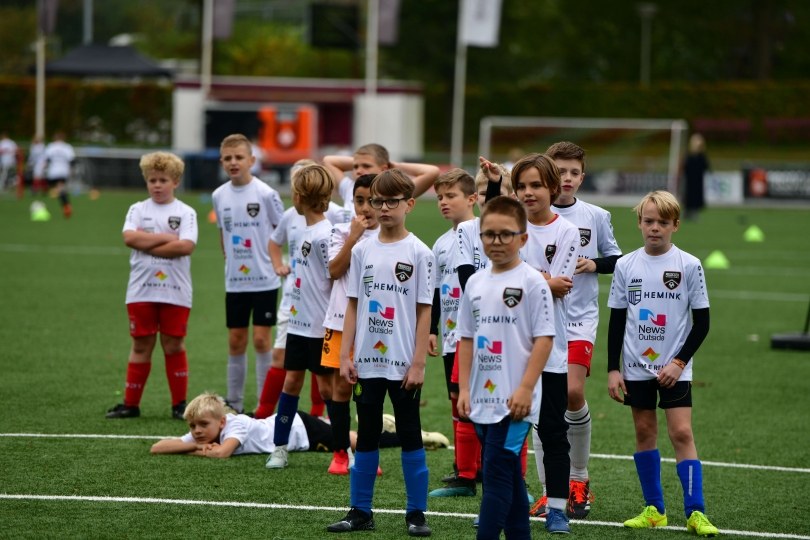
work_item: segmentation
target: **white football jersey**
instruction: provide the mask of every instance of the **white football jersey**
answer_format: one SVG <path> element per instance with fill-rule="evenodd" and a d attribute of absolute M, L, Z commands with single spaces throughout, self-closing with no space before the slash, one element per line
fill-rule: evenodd
<path fill-rule="evenodd" d="M 225 267 L 225 292 L 251 292 L 278 289 L 281 281 L 273 269 L 267 247 L 272 233 L 281 222 L 284 210 L 281 199 L 278 192 L 254 176 L 246 186 L 235 186 L 229 181 L 215 190 L 212 197 L 218 226 L 221 230 L 223 246 L 226 254 Z"/>
<path fill-rule="evenodd" d="M 355 216 L 355 210 L 353 200 L 354 185 L 355 181 L 353 177 L 345 176 L 338 182 L 338 193 L 343 202 L 343 209 L 350 215 L 349 219 Z"/>
<path fill-rule="evenodd" d="M 543 276 L 525 262 L 510 271 L 495 274 L 488 268 L 471 276 L 464 293 L 459 313 L 459 337 L 472 339 L 473 354 L 469 383 L 471 411 L 470 418 L 474 423 L 489 424 L 500 422 L 509 413 L 508 400 L 519 386 L 527 368 L 535 337 L 555 336 L 554 304 L 550 290 Z M 542 385 L 539 380 L 533 391 L 530 413 L 523 420 L 534 424 L 538 421 Z"/>
<path fill-rule="evenodd" d="M 566 276 L 573 279 L 579 248 L 579 231 L 575 226 L 564 218 L 558 215 L 548 224 L 540 226 L 527 223 L 528 241 L 521 250 L 521 257 L 533 268 L 547 273 L 552 277 Z M 568 302 L 566 297 L 554 299 L 555 330 L 556 334 L 553 349 L 544 371 L 556 373 L 568 373 L 567 318 Z"/>
<path fill-rule="evenodd" d="M 354 350 L 354 361 L 359 378 L 385 378 L 389 380 L 402 380 L 412 361 L 416 338 L 416 304 L 432 305 L 435 261 L 431 250 L 411 232 L 407 237 L 397 242 L 383 243 L 378 237 L 369 239 L 353 247 L 347 290 L 348 297 L 357 299 L 357 314 Z"/>
<path fill-rule="evenodd" d="M 440 334 L 442 346 L 442 354 L 455 353 L 457 340 L 456 331 L 458 320 L 458 313 L 462 294 L 457 269 L 455 262 L 458 249 L 458 236 L 456 230 L 450 229 L 438 238 L 433 247 L 433 252 L 437 266 L 437 274 L 436 278 L 440 295 Z"/>
<path fill-rule="evenodd" d="M 48 144 L 46 147 L 44 156 L 47 163 L 47 168 L 46 177 L 49 179 L 67 178 L 70 173 L 70 168 L 71 162 L 75 160 L 76 156 L 73 148 L 70 144 L 63 141 L 55 141 Z"/>
<path fill-rule="evenodd" d="M 554 206 L 553 210 L 575 225 L 579 230 L 579 257 L 592 258 L 622 255 L 614 235 L 609 212 L 595 205 L 576 199 L 572 205 L 564 207 Z M 596 339 L 599 315 L 598 294 L 598 273 L 579 273 L 573 276 L 573 287 L 566 300 L 568 305 L 567 320 L 568 327 L 567 336 L 568 341 L 584 340 L 593 344 Z"/>
<path fill-rule="evenodd" d="M 627 315 L 622 352 L 623 360 L 623 375 L 626 380 L 645 380 L 657 377 L 662 367 L 669 363 L 683 346 L 692 327 L 691 310 L 709 308 L 709 302 L 704 273 L 699 259 L 673 245 L 666 254 L 655 256 L 648 255 L 642 247 L 619 259 L 614 272 L 608 302 L 610 308 L 627 309 Z M 679 381 L 692 381 L 692 362 L 683 357 L 687 364 L 680 377 Z"/>
<path fill-rule="evenodd" d="M 458 244 L 455 263 L 457 268 L 463 265 L 472 265 L 476 272 L 479 270 L 488 266 L 489 260 L 484 252 L 480 237 L 480 217 L 475 217 L 474 219 L 459 223 L 456 229 L 457 239 Z"/>
<path fill-rule="evenodd" d="M 191 308 L 192 302 L 191 256 L 171 258 L 157 257 L 133 248 L 130 255 L 130 272 L 125 303 L 146 302 L 166 303 Z M 149 199 L 130 205 L 122 232 L 127 231 L 142 231 L 152 233 L 167 233 L 176 235 L 178 240 L 188 240 L 196 245 L 198 238 L 198 229 L 195 209 L 176 199 L 169 204 L 157 204 Z"/>
<path fill-rule="evenodd" d="M 324 323 L 325 328 L 342 332 L 345 313 L 348 305 L 347 286 L 349 275 L 348 269 L 341 277 L 333 281 L 329 302 Z M 328 254 L 330 263 L 344 247 L 351 226 L 350 222 L 335 225 L 332 229 Z M 372 237 L 376 237 L 379 233 L 379 227 L 372 229 L 366 229 L 356 245 Z"/>
<path fill-rule="evenodd" d="M 330 222 L 325 219 L 315 224 L 304 228 L 299 237 L 300 244 L 295 253 L 291 253 L 293 272 L 289 275 L 293 285 L 290 294 L 290 316 L 288 324 L 288 333 L 305 337 L 324 338 L 324 321 L 332 284 L 328 266 L 328 250 L 332 227 Z"/>
<path fill-rule="evenodd" d="M 243 414 L 236 415 L 228 413 L 226 417 L 226 423 L 220 434 L 218 442 L 222 444 L 226 439 L 237 439 L 240 444 L 232 455 L 251 454 L 267 454 L 274 451 L 275 445 L 273 441 L 276 415 L 263 419 L 255 419 Z M 292 425 L 287 446 L 288 451 L 307 451 L 309 447 L 309 441 L 304 423 L 298 414 L 295 414 Z M 189 432 L 180 439 L 184 442 L 189 443 L 194 442 L 193 435 Z"/>

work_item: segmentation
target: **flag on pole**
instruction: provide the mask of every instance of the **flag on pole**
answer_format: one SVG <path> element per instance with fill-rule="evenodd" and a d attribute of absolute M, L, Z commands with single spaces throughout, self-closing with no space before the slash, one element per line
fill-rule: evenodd
<path fill-rule="evenodd" d="M 58 7 L 58 0 L 39 0 L 38 11 L 38 28 L 42 34 L 48 35 L 52 34 L 55 29 L 56 19 Z"/>
<path fill-rule="evenodd" d="M 234 15 L 234 11 L 236 0 L 214 0 L 213 19 L 213 39 L 227 39 L 231 37 Z"/>
<path fill-rule="evenodd" d="M 462 19 L 460 40 L 464 45 L 482 47 L 494 47 L 498 46 L 502 0 L 461 0 Z"/>
<path fill-rule="evenodd" d="M 399 14 L 400 8 L 400 0 L 379 0 L 378 23 L 378 41 L 379 45 L 387 45 L 389 46 L 396 45 L 398 41 Z"/>

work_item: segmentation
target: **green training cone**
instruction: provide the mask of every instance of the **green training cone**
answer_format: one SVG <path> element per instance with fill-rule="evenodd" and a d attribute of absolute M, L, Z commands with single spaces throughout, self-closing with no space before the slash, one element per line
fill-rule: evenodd
<path fill-rule="evenodd" d="M 35 222 L 46 222 L 50 220 L 51 216 L 45 205 L 40 201 L 36 201 L 31 204 L 30 212 L 31 216 L 31 220 Z"/>
<path fill-rule="evenodd" d="M 763 231 L 755 225 L 750 225 L 744 233 L 743 237 L 746 242 L 764 242 L 765 238 Z"/>
<path fill-rule="evenodd" d="M 727 258 L 721 251 L 715 250 L 708 255 L 703 264 L 704 268 L 711 269 L 728 269 L 730 266 L 729 260 Z"/>

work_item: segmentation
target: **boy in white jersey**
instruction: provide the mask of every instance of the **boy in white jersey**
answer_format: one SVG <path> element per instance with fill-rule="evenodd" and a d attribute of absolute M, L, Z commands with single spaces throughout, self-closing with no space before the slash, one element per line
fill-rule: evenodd
<path fill-rule="evenodd" d="M 140 402 L 151 368 L 151 357 L 159 334 L 165 360 L 165 368 L 172 400 L 172 418 L 182 419 L 186 403 L 188 378 L 188 364 L 184 341 L 192 300 L 192 288 L 190 258 L 198 239 L 196 211 L 175 198 L 174 192 L 183 174 L 184 162 L 176 155 L 164 152 L 155 152 L 143 156 L 139 162 L 151 198 L 131 205 L 123 229 L 124 243 L 132 249 L 130 257 L 130 274 L 126 297 L 132 343 L 127 369 L 124 402 L 108 410 L 107 419 L 140 417 Z"/>
<path fill-rule="evenodd" d="M 379 439 L 382 428 L 382 412 L 386 393 L 390 396 L 402 449 L 401 459 L 407 497 L 405 520 L 409 536 L 428 536 L 432 533 L 425 520 L 427 497 L 428 472 L 422 439 L 419 404 L 425 369 L 434 283 L 434 257 L 429 248 L 405 228 L 405 218 L 414 206 L 414 184 L 403 172 L 393 169 L 378 174 L 371 186 L 372 204 L 380 226 L 379 235 L 355 246 L 352 251 L 347 294 L 349 301 L 345 315 L 340 357 L 341 375 L 354 385 L 354 396 L 358 417 L 358 444 L 350 479 L 350 511 L 342 520 L 327 526 L 329 533 L 373 529 L 372 501 L 379 462 Z"/>
<path fill-rule="evenodd" d="M 46 146 L 44 156 L 47 165 L 46 174 L 49 189 L 57 195 L 62 206 L 63 214 L 65 218 L 70 218 L 72 214 L 72 207 L 70 203 L 66 184 L 69 179 L 71 171 L 71 167 L 76 158 L 74 147 L 65 141 L 65 134 L 61 131 L 54 132 L 54 140 Z"/>
<path fill-rule="evenodd" d="M 415 185 L 414 197 L 418 197 L 430 188 L 440 172 L 437 166 L 421 163 L 391 162 L 387 149 L 381 145 L 372 143 L 358 147 L 353 156 L 335 155 L 324 156 L 323 163 L 330 171 L 335 182 L 335 188 L 344 205 L 344 210 L 354 213 L 354 206 L 352 201 L 354 180 L 365 174 L 378 174 L 383 171 L 393 168 L 399 169 L 411 178 Z M 345 175 L 351 172 L 350 176 Z"/>
<path fill-rule="evenodd" d="M 597 332 L 599 314 L 598 295 L 598 274 L 611 274 L 621 253 L 614 236 L 609 212 L 575 197 L 585 177 L 585 151 L 573 142 L 563 141 L 552 145 L 545 151 L 558 167 L 561 179 L 561 189 L 552 210 L 567 219 L 579 229 L 579 252 L 571 291 L 566 300 L 568 307 L 567 339 L 568 343 L 568 402 L 565 418 L 569 426 L 568 435 L 571 465 L 568 501 L 566 511 L 570 518 L 583 519 L 589 514 L 592 497 L 588 472 L 592 426 L 588 404 L 585 398 L 585 382 L 590 373 L 593 350 Z"/>
<path fill-rule="evenodd" d="M 350 401 L 352 390 L 351 384 L 340 376 L 340 353 L 345 312 L 348 302 L 347 293 L 348 273 L 353 247 L 369 238 L 376 237 L 379 232 L 379 225 L 376 219 L 376 215 L 369 202 L 371 197 L 370 187 L 375 175 L 361 175 L 354 183 L 353 192 L 355 215 L 351 223 L 336 225 L 332 230 L 329 251 L 329 272 L 334 281 L 324 323 L 325 331 L 321 364 L 335 370 L 332 382 L 332 396 L 329 416 L 333 429 L 334 443 L 334 454 L 327 473 L 338 475 L 347 475 L 353 459 L 350 449 Z"/>
<path fill-rule="evenodd" d="M 657 447 L 657 425 L 656 404 L 665 411 L 666 423 L 675 454 L 677 473 L 683 488 L 687 530 L 701 536 L 716 536 L 718 531 L 705 516 L 701 463 L 698 459 L 691 423 L 692 409 L 692 358 L 709 331 L 709 303 L 703 270 L 699 260 L 673 245 L 670 238 L 679 228 L 680 206 L 673 195 L 662 190 L 648 193 L 635 208 L 645 245 L 617 261 L 608 301 L 611 312 L 608 337 L 608 389 L 610 397 L 631 407 L 636 436 L 635 462 L 646 506 L 640 515 L 623 523 L 629 528 L 648 528 L 667 525 L 660 469 L 660 454 Z"/>
<path fill-rule="evenodd" d="M 271 364 L 271 328 L 275 322 L 276 303 L 280 280 L 274 271 L 268 251 L 269 237 L 281 220 L 284 209 L 278 192 L 250 174 L 254 160 L 250 142 L 243 134 L 233 134 L 223 139 L 220 149 L 220 161 L 230 180 L 213 192 L 212 199 L 225 260 L 226 321 L 228 330 L 227 403 L 240 414 L 244 409 L 244 391 L 247 368 L 247 349 L 251 312 L 253 316 L 253 344 L 256 354 L 257 393 L 261 391 L 265 377 Z"/>
<path fill-rule="evenodd" d="M 328 263 L 328 249 L 332 226 L 325 216 L 334 183 L 326 167 L 317 164 L 304 167 L 295 172 L 291 182 L 293 203 L 297 211 L 306 218 L 306 226 L 299 236 L 299 244 L 291 262 L 292 272 L 289 277 L 294 284 L 289 296 L 291 301 L 284 363 L 286 374 L 282 392 L 279 399 L 274 440 L 276 447 L 265 465 L 272 470 L 287 467 L 287 442 L 292 421 L 297 410 L 300 392 L 308 369 L 316 375 L 319 390 L 328 410 L 330 405 L 332 369 L 322 367 L 320 362 L 324 333 L 324 321 L 332 284 Z M 279 268 L 283 262 L 278 258 L 281 246 L 274 246 L 271 252 L 274 267 Z"/>
<path fill-rule="evenodd" d="M 520 455 L 528 434 L 539 415 L 541 386 L 538 380 L 550 353 L 555 332 L 552 294 L 545 279 L 519 257 L 519 250 L 527 242 L 526 213 L 520 203 L 508 197 L 497 197 L 488 202 L 481 218 L 481 239 L 491 265 L 472 276 L 468 282 L 459 312 L 459 414 L 473 421 L 484 450 L 483 464 L 484 486 L 477 537 L 481 539 L 499 538 L 502 530 L 510 538 L 530 538 L 529 515 Z"/>
<path fill-rule="evenodd" d="M 538 424 L 532 435 L 538 475 L 543 485 L 543 493 L 533 509 L 546 502 L 546 529 L 553 533 L 570 533 L 566 511 L 570 463 L 566 421 L 568 356 L 566 334 L 567 295 L 571 288 L 579 247 L 579 231 L 574 225 L 552 211 L 551 204 L 560 192 L 560 178 L 558 169 L 550 157 L 535 153 L 525 156 L 516 162 L 512 170 L 511 180 L 518 199 L 526 207 L 528 222 L 528 240 L 521 252 L 522 258 L 546 278 L 554 296 L 554 309 L 556 340 L 541 379 L 542 399 Z"/>

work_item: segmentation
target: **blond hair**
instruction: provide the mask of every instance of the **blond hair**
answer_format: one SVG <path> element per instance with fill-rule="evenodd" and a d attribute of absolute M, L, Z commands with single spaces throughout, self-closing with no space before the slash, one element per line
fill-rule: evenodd
<path fill-rule="evenodd" d="M 476 190 L 475 180 L 468 172 L 460 168 L 453 168 L 440 175 L 434 183 L 434 189 L 437 193 L 440 187 L 452 188 L 453 186 L 458 185 L 459 189 L 466 197 L 474 194 Z"/>
<path fill-rule="evenodd" d="M 148 179 L 149 172 L 161 172 L 166 174 L 176 181 L 182 177 L 184 170 L 184 164 L 183 160 L 174 154 L 167 152 L 153 152 L 142 156 L 139 163 L 144 179 Z"/>
<path fill-rule="evenodd" d="M 379 144 L 371 143 L 359 147 L 355 152 L 354 155 L 366 155 L 371 156 L 375 163 L 382 168 L 389 168 L 391 167 L 389 154 L 386 148 Z"/>
<path fill-rule="evenodd" d="M 229 148 L 241 145 L 245 145 L 248 151 L 252 151 L 252 143 L 245 135 L 238 133 L 226 136 L 222 141 L 220 147 L 220 151 L 225 148 Z"/>
<path fill-rule="evenodd" d="M 322 165 L 315 164 L 302 167 L 294 172 L 292 178 L 292 190 L 299 197 L 299 201 L 305 206 L 316 212 L 324 213 L 327 210 L 334 186 L 334 181 L 329 171 Z"/>
<path fill-rule="evenodd" d="M 679 221 L 680 213 L 680 205 L 676 197 L 669 192 L 662 190 L 658 190 L 647 193 L 634 209 L 640 222 L 642 218 L 642 213 L 644 208 L 648 203 L 652 203 L 658 211 L 660 217 L 675 222 Z"/>
<path fill-rule="evenodd" d="M 197 396 L 189 402 L 182 417 L 187 421 L 189 421 L 201 418 L 202 416 L 209 415 L 216 419 L 222 419 L 227 413 L 227 407 L 223 398 L 215 393 L 207 392 Z"/>

